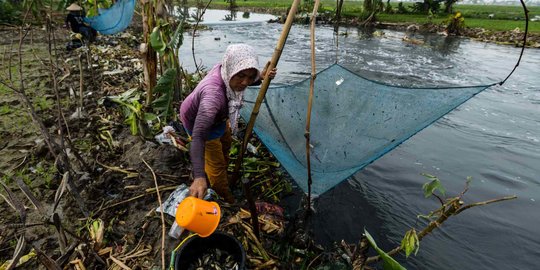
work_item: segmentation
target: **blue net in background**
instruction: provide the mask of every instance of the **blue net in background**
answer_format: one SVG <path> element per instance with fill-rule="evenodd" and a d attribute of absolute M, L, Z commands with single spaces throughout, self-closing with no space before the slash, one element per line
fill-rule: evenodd
<path fill-rule="evenodd" d="M 85 22 L 87 23 L 94 29 L 103 35 L 108 35 L 118 33 L 124 31 L 129 25 L 132 19 L 136 3 L 135 0 L 120 0 L 108 9 L 99 9 L 99 15 L 93 17 L 89 17 L 85 18 Z"/>
<path fill-rule="evenodd" d="M 386 85 L 360 77 L 340 65 L 335 64 L 320 72 L 316 76 L 311 123 L 311 143 L 312 193 L 320 195 L 377 159 L 458 106 L 491 85 L 464 87 L 430 88 L 409 88 Z M 295 84 L 281 87 L 272 87 L 267 93 L 254 126 L 254 130 L 265 145 L 276 157 L 298 185 L 307 193 L 307 176 L 305 138 L 305 131 L 310 79 Z M 250 87 L 245 93 L 245 102 L 241 112 L 243 119 L 249 120 L 259 89 Z"/>

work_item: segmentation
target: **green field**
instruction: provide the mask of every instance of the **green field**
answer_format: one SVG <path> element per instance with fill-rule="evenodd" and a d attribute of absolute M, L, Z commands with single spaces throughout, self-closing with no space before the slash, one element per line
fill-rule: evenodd
<path fill-rule="evenodd" d="M 497 31 L 505 31 L 512 30 L 518 27 L 523 31 L 525 26 L 523 8 L 519 6 L 476 5 L 463 5 L 457 4 L 453 7 L 455 12 L 459 11 L 464 15 L 466 26 L 475 28 L 476 27 Z M 273 9 L 274 13 L 282 13 L 291 5 L 292 1 L 278 0 L 271 1 L 261 0 L 237 0 L 236 4 L 240 7 Z M 423 23 L 430 21 L 427 15 L 407 13 L 409 14 L 394 14 L 378 13 L 377 18 L 383 22 L 400 22 Z M 360 15 L 362 11 L 362 2 L 358 1 L 344 1 L 343 12 L 343 17 L 356 17 Z M 321 0 L 321 11 L 335 11 L 336 0 Z M 433 23 L 442 23 L 450 16 L 441 12 L 440 14 L 435 14 L 431 20 Z M 532 33 L 540 34 L 540 21 L 532 22 L 529 22 L 529 31 Z M 534 16 L 540 16 L 540 6 L 528 7 L 529 13 L 529 18 L 534 18 Z M 216 1 L 211 4 L 211 8 L 227 8 L 228 4 L 224 1 Z M 389 2 L 395 10 L 399 2 L 395 1 Z M 408 2 L 403 5 L 410 9 L 413 3 Z M 191 0 L 187 2 L 191 5 L 195 5 L 197 1 Z M 494 19 L 489 19 L 489 14 L 494 14 Z M 441 6 L 441 11 L 444 7 L 445 6 Z"/>

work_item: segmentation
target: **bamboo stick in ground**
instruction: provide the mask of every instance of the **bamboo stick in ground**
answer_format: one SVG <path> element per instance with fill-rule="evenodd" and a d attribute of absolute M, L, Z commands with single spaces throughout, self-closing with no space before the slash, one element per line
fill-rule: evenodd
<path fill-rule="evenodd" d="M 270 84 L 270 79 L 266 73 L 251 114 L 245 133 L 242 145 L 242 147 L 235 165 L 233 176 L 231 180 L 231 184 L 234 185 L 238 179 L 238 177 L 244 154 L 246 150 L 254 125 L 256 119 L 258 115 L 260 107 Z M 271 60 L 267 70 L 271 70 L 276 67 L 282 52 L 299 5 L 301 0 L 294 0 L 288 15 L 281 34 L 275 49 Z M 253 230 L 258 239 L 260 237 L 259 228 L 255 203 L 251 195 L 250 184 L 251 186 L 250 180 L 244 179 L 247 181 L 242 181 L 244 193 L 248 202 L 249 207 L 252 214 L 252 220 Z"/>
<path fill-rule="evenodd" d="M 311 68 L 312 66 L 311 74 L 309 94 L 308 103 L 305 134 L 304 135 L 306 139 L 306 159 L 307 163 L 308 183 L 308 191 L 306 203 L 306 211 L 310 211 L 311 207 L 311 187 L 312 183 L 311 166 L 310 151 L 311 147 L 310 140 L 310 128 L 312 107 L 314 91 L 314 87 L 316 76 L 315 49 L 315 32 L 316 16 L 320 0 L 316 0 L 313 8 L 313 12 L 311 16 L 310 31 L 311 55 Z"/>

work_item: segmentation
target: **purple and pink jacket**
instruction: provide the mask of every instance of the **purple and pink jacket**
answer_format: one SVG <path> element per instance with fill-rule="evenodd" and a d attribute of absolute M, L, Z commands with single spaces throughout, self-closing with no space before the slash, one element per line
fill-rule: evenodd
<path fill-rule="evenodd" d="M 226 87 L 221 75 L 221 64 L 216 64 L 187 98 L 182 103 L 180 107 L 180 118 L 184 127 L 192 137 L 190 152 L 194 178 L 205 177 L 204 162 L 204 149 L 205 141 L 220 137 L 224 132 L 228 115 L 228 102 L 226 94 Z"/>

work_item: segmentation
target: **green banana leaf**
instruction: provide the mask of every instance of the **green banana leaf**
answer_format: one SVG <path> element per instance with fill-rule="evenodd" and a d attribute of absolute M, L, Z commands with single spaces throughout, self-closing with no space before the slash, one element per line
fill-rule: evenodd
<path fill-rule="evenodd" d="M 162 35 L 161 26 L 155 26 L 150 36 L 151 45 L 153 49 L 157 52 L 161 54 L 166 50 L 167 45 L 164 41 Z"/>
<path fill-rule="evenodd" d="M 183 35 L 184 31 L 183 22 L 184 21 L 180 22 L 175 31 L 172 38 L 167 46 L 170 48 L 174 50 L 178 50 L 183 43 Z"/>
<path fill-rule="evenodd" d="M 172 108 L 174 86 L 176 79 L 176 68 L 168 68 L 165 72 L 160 78 L 157 83 L 154 89 L 154 93 L 161 95 L 152 102 L 152 106 L 155 112 L 161 117 L 168 118 L 173 115 L 174 111 Z"/>

